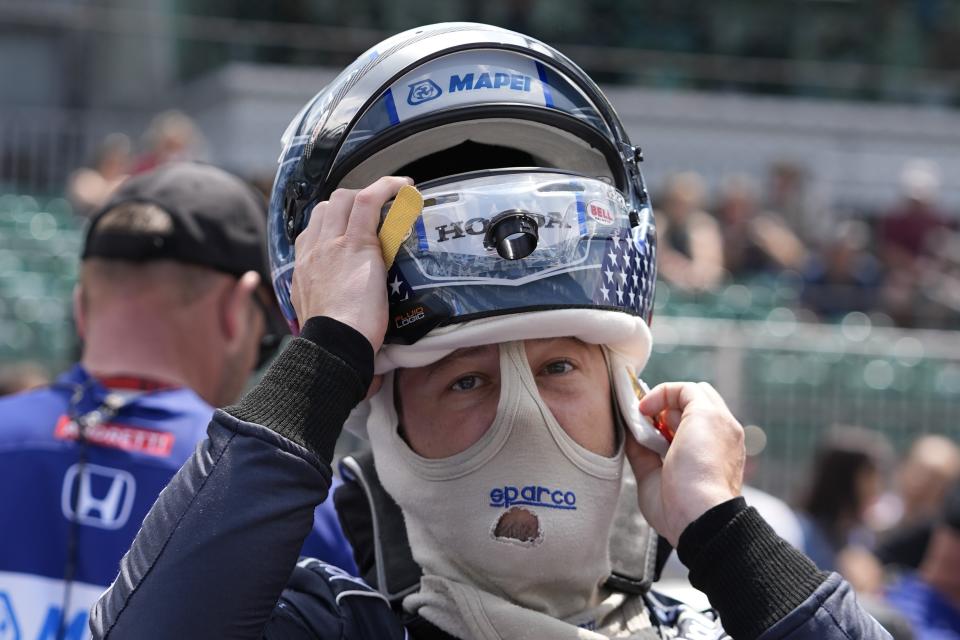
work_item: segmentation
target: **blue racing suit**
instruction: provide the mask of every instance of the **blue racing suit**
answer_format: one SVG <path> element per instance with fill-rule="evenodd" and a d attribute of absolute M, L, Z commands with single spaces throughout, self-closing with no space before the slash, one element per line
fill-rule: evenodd
<path fill-rule="evenodd" d="M 154 390 L 107 389 L 78 364 L 45 388 L 0 399 L 0 639 L 86 638 L 89 609 L 118 573 L 121 558 L 130 545 L 152 503 L 202 439 L 213 408 L 189 389 L 168 387 Z M 351 549 L 343 536 L 331 504 L 311 512 L 317 531 L 308 539 L 304 550 L 354 572 Z M 78 416 L 85 425 L 84 442 L 79 442 Z M 97 425 L 90 418 L 95 415 L 102 420 Z"/>
<path fill-rule="evenodd" d="M 385 598 L 361 580 L 320 562 L 298 558 L 301 542 L 308 532 L 314 507 L 329 495 L 333 447 L 348 415 L 365 394 L 373 375 L 373 353 L 368 342 L 353 329 L 329 318 L 311 318 L 259 383 L 238 405 L 216 412 L 208 430 L 208 437 L 159 497 L 121 566 L 120 574 L 91 613 L 91 629 L 96 638 L 299 638 L 356 640 L 377 639 L 456 640 L 426 621 L 393 609 Z M 686 529 L 677 551 L 690 570 L 691 582 L 709 596 L 729 634 L 738 639 L 840 640 L 889 638 L 888 634 L 860 608 L 849 585 L 836 574 L 821 573 L 807 558 L 776 536 L 767 524 L 739 498 L 713 508 Z M 690 623 L 686 610 L 651 593 L 644 599 L 654 624 L 647 638 L 725 638 L 722 631 Z"/>

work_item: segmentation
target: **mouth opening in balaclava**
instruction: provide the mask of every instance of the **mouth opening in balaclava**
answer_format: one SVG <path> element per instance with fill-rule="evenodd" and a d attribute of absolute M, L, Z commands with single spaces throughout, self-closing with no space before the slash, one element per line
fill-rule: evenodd
<path fill-rule="evenodd" d="M 495 540 L 514 543 L 518 543 L 532 546 L 538 544 L 543 539 L 538 518 L 531 510 L 519 507 L 511 507 L 495 522 L 492 533 Z"/>

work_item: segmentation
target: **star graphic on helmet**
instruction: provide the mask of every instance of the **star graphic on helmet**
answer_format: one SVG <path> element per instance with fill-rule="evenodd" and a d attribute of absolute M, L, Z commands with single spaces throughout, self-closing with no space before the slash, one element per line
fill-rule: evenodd
<path fill-rule="evenodd" d="M 601 286 L 600 290 L 603 296 L 604 301 L 609 301 L 609 291 L 606 286 Z"/>
<path fill-rule="evenodd" d="M 612 285 L 614 276 L 614 272 L 608 267 L 604 272 L 606 275 L 608 280 Z"/>
<path fill-rule="evenodd" d="M 398 276 L 395 275 L 394 280 L 389 283 L 391 290 L 391 295 L 395 295 L 399 296 L 402 284 Z"/>

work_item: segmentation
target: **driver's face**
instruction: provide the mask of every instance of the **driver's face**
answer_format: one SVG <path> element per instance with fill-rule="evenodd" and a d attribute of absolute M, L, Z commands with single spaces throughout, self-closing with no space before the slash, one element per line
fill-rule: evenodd
<path fill-rule="evenodd" d="M 463 451 L 478 441 L 491 425 L 496 415 L 500 392 L 499 348 L 496 344 L 460 349 L 430 366 L 397 371 L 397 394 L 400 423 L 403 435 L 414 452 L 426 458 L 445 458 Z M 617 449 L 607 365 L 601 348 L 572 338 L 525 340 L 526 354 L 541 397 L 562 427 L 573 440 L 590 451 L 605 456 L 613 456 Z"/>

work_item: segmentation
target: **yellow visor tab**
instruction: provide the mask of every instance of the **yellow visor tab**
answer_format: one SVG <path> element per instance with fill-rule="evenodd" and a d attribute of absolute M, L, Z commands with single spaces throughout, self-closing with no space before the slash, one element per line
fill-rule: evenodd
<path fill-rule="evenodd" d="M 421 214 L 424 202 L 420 192 L 414 187 L 408 185 L 401 188 L 391 205 L 383 220 L 378 234 L 386 267 L 388 270 L 392 266 L 398 251 L 403 242 L 408 238 L 417 219 Z"/>

